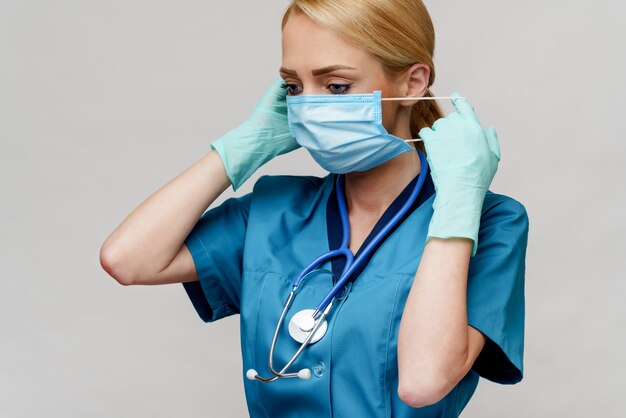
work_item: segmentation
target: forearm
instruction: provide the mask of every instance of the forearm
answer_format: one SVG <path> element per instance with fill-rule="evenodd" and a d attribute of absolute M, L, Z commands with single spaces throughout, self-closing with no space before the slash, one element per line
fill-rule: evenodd
<path fill-rule="evenodd" d="M 472 241 L 464 238 L 446 239 L 432 238 L 426 245 L 404 309 L 399 331 L 398 344 L 398 363 L 400 391 L 410 391 L 411 393 L 432 392 L 432 388 L 447 388 L 461 366 L 465 364 L 468 348 L 468 330 L 466 300 L 467 278 L 470 256 L 472 248 Z"/>
<path fill-rule="evenodd" d="M 130 213 L 105 241 L 101 249 L 101 259 L 122 277 L 128 277 L 127 281 L 134 281 L 139 275 L 150 276 L 163 270 L 175 257 L 189 233 L 201 215 L 230 184 L 220 157 L 215 151 L 211 152 L 157 190 Z"/>

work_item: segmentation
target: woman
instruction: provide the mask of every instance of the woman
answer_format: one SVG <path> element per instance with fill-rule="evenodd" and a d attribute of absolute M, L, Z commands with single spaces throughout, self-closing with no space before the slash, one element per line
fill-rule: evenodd
<path fill-rule="evenodd" d="M 474 392 L 480 376 L 505 385 L 520 382 L 523 373 L 524 273 L 528 219 L 523 205 L 509 197 L 487 191 L 500 158 L 494 129 L 483 130 L 469 102 L 458 96 L 453 102 L 458 111 L 444 117 L 433 100 L 383 100 L 381 135 L 362 134 L 377 124 L 355 111 L 343 112 L 349 123 L 337 123 L 339 96 L 347 97 L 348 109 L 376 109 L 377 103 L 361 103 L 352 96 L 380 91 L 384 98 L 432 96 L 429 89 L 434 80 L 434 31 L 427 10 L 420 0 L 293 0 L 284 15 L 281 76 L 268 90 L 247 121 L 214 142 L 210 153 L 158 190 L 129 215 L 105 242 L 101 251 L 102 267 L 123 285 L 182 283 L 200 317 L 208 323 L 239 312 L 246 396 L 250 415 L 256 417 L 383 417 L 458 417 Z M 300 373 L 300 378 L 260 379 L 273 376 L 267 368 L 275 328 L 295 278 L 318 255 L 339 247 L 343 241 L 339 202 L 345 197 L 349 226 L 349 250 L 358 257 L 407 200 L 419 181 L 422 189 L 407 213 L 351 276 L 328 310 L 325 333 L 318 341 L 310 342 L 285 373 Z M 325 263 L 305 278 L 280 328 L 273 356 L 273 368 L 280 372 L 301 345 L 290 337 L 289 320 L 297 311 L 315 308 L 342 275 L 347 260 L 339 257 Z M 262 176 L 252 191 L 203 213 L 230 184 L 236 190 L 263 163 L 303 145 L 328 172 L 328 177 Z M 424 142 L 403 142 L 420 135 Z M 316 124 L 319 108 L 326 119 Z"/>

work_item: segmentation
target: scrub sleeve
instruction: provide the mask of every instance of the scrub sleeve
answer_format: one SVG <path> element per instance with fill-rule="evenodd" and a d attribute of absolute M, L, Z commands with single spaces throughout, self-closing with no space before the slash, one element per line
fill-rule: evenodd
<path fill-rule="evenodd" d="M 197 281 L 183 283 L 184 288 L 188 295 L 194 307 L 203 321 L 211 322 L 240 312 L 242 268 L 243 262 L 243 249 L 251 197 L 251 193 L 241 197 L 228 199 L 220 205 L 205 212 L 194 227 L 184 242 L 191 254 L 199 277 Z"/>
<path fill-rule="evenodd" d="M 477 253 L 470 260 L 467 289 L 468 324 L 482 332 L 487 338 L 486 344 L 472 367 L 480 376 L 494 382 L 504 384 L 513 384 L 522 380 L 523 374 L 524 323 L 525 309 L 524 283 L 525 279 L 525 260 L 529 222 L 525 208 L 521 203 L 509 197 L 488 192 L 485 199 L 479 234 Z"/>
<path fill-rule="evenodd" d="M 519 382 L 523 375 L 525 258 L 528 233 L 528 218 L 524 206 L 514 199 L 487 191 L 483 206 L 477 251 L 470 260 L 467 287 L 467 304 L 468 324 L 486 335 L 486 344 L 469 372 L 449 394 L 436 404 L 422 408 L 410 408 L 397 397 L 397 370 L 394 344 L 401 315 L 390 317 L 387 344 L 379 344 L 378 333 L 371 333 L 362 323 L 350 321 L 348 303 L 352 303 L 353 313 L 365 308 L 370 313 L 370 302 L 358 299 L 358 282 L 340 313 L 343 319 L 332 328 L 338 333 L 333 340 L 338 350 L 333 356 L 334 374 L 326 373 L 319 381 L 287 382 L 278 382 L 267 385 L 257 382 L 244 382 L 249 410 L 253 417 L 287 416 L 298 404 L 302 417 L 325 416 L 318 409 L 302 406 L 301 399 L 315 399 L 306 405 L 325 405 L 338 415 L 376 416 L 373 411 L 387 411 L 390 416 L 401 418 L 458 417 L 478 385 L 479 376 L 497 383 L 512 384 Z M 314 255 L 321 253 L 320 244 L 327 235 L 323 228 L 330 225 L 322 208 L 327 203 L 333 184 L 328 178 L 314 181 L 297 176 L 263 176 L 252 193 L 228 200 L 203 214 L 186 239 L 198 273 L 198 281 L 182 283 L 202 321 L 211 322 L 243 311 L 242 326 L 250 329 L 242 337 L 244 368 L 260 365 L 257 357 L 265 359 L 269 344 L 258 344 L 258 338 L 270 338 L 275 322 L 267 316 L 255 315 L 258 303 L 274 305 L 277 316 L 284 301 L 276 296 L 278 288 L 289 289 L 290 282 L 281 283 L 281 277 L 291 277 Z M 428 223 L 432 214 L 432 195 L 383 244 L 378 255 L 385 253 L 385 245 L 393 247 L 393 258 L 388 255 L 363 271 L 360 286 L 364 285 L 363 280 L 384 279 L 390 272 L 406 270 L 406 287 L 398 298 L 398 305 L 389 310 L 401 312 L 423 249 Z M 349 334 L 353 338 L 361 337 L 377 360 L 389 356 L 388 367 L 374 368 L 372 378 L 354 381 L 355 355 L 341 350 L 339 340 Z M 247 263 L 253 266 L 254 274 L 246 276 L 243 271 L 244 253 Z M 266 239 L 272 234 L 281 238 L 278 242 Z M 331 235 L 322 247 L 334 242 Z M 244 250 L 245 241 L 255 243 Z M 293 247 L 287 244 L 296 241 L 301 245 Z M 241 307 L 242 294 L 247 305 Z M 266 329 L 260 337 L 256 331 Z M 334 398 L 345 401 L 332 402 Z"/>

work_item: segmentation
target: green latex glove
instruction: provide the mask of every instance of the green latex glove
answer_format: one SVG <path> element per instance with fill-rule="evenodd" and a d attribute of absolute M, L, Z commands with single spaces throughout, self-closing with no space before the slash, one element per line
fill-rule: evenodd
<path fill-rule="evenodd" d="M 493 126 L 484 131 L 478 118 L 469 102 L 457 93 L 452 93 L 453 103 L 457 111 L 437 120 L 431 128 L 422 128 L 418 134 L 423 140 L 436 192 L 433 208 L 434 212 L 429 225 L 427 241 L 433 237 L 443 238 L 462 237 L 473 240 L 472 257 L 476 253 L 482 208 L 485 195 L 497 170 L 500 154 L 497 134 Z"/>
<path fill-rule="evenodd" d="M 238 189 L 258 168 L 276 156 L 292 151 L 301 147 L 291 135 L 288 124 L 286 97 L 286 90 L 279 86 L 285 81 L 279 76 L 257 103 L 253 111 L 246 121 L 211 143 L 211 148 L 216 150 L 223 162 L 228 177 L 231 181 L 234 190 Z"/>

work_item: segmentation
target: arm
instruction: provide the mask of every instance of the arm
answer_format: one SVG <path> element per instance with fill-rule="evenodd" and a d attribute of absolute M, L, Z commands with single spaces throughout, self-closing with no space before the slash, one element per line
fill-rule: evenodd
<path fill-rule="evenodd" d="M 484 197 L 495 174 L 500 158 L 498 139 L 493 127 L 484 131 L 476 114 L 467 100 L 454 93 L 453 104 L 458 111 L 436 121 L 431 128 L 421 128 L 420 135 L 424 142 L 436 192 L 424 251 L 405 306 L 398 336 L 399 397 L 407 404 L 417 407 L 433 404 L 442 399 L 467 374 L 486 342 L 486 337 L 468 324 L 467 309 L 467 288 L 470 257 L 477 253 L 478 236 Z"/>
<path fill-rule="evenodd" d="M 279 76 L 266 91 L 247 120 L 237 127 L 211 143 L 211 152 L 158 190 L 133 211 L 113 232 L 104 243 L 100 252 L 100 261 L 103 268 L 121 284 L 162 284 L 194 281 L 198 279 L 191 253 L 183 243 L 204 211 L 231 184 L 236 191 L 259 167 L 276 156 L 292 151 L 299 146 L 289 133 L 286 103 L 286 92 L 281 86 L 282 80 Z"/>
<path fill-rule="evenodd" d="M 398 343 L 399 397 L 407 404 L 414 407 L 420 407 L 436 403 L 449 393 L 468 372 L 486 341 L 482 333 L 467 324 L 466 296 L 468 268 L 473 241 L 464 238 L 444 239 L 432 238 L 426 245 L 404 309 L 399 331 Z"/>
<path fill-rule="evenodd" d="M 133 210 L 105 241 L 100 250 L 100 261 L 103 268 L 122 285 L 140 284 L 158 284 L 175 283 L 196 280 L 196 271 L 189 251 L 183 244 L 185 239 L 206 208 L 231 184 L 219 155 L 214 150 L 160 188 Z"/>

